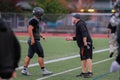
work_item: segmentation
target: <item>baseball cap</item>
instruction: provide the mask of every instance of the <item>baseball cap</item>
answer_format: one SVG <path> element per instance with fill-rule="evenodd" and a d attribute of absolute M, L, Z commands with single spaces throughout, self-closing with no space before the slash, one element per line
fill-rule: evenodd
<path fill-rule="evenodd" d="M 76 15 L 72 15 L 72 17 L 79 19 L 81 18 L 80 14 L 74 14 Z"/>

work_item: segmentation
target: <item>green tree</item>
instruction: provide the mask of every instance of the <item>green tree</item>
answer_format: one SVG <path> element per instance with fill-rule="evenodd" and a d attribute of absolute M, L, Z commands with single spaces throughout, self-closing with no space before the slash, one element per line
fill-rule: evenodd
<path fill-rule="evenodd" d="M 15 7 L 15 3 L 16 4 L 18 0 L 0 0 L 0 11 L 5 12 L 12 12 L 17 11 Z"/>
<path fill-rule="evenodd" d="M 59 14 L 68 13 L 68 10 L 63 7 L 59 1 L 60 0 L 38 0 L 37 5 L 41 7 L 45 10 L 45 13 L 48 13 L 51 14 L 49 13 L 54 14 Z"/>

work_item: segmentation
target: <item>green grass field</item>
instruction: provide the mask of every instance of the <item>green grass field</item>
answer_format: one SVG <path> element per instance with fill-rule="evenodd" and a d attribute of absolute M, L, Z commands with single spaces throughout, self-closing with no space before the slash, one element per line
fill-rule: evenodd
<path fill-rule="evenodd" d="M 115 58 L 111 58 L 111 59 L 107 56 L 109 56 L 108 51 L 96 52 L 94 51 L 102 50 L 108 48 L 108 39 L 103 39 L 97 38 L 93 39 L 95 50 L 94 48 L 93 63 L 93 71 L 94 75 L 93 78 L 87 78 L 87 79 L 79 77 L 78 79 L 77 77 L 75 76 L 81 72 L 80 62 L 81 64 L 79 56 L 74 58 L 72 58 L 65 60 L 58 60 L 59 59 L 68 57 L 78 55 L 79 51 L 79 49 L 74 41 L 67 42 L 64 37 L 47 37 L 46 41 L 45 43 L 42 39 L 41 42 L 41 43 L 43 47 L 45 55 L 46 68 L 51 71 L 53 71 L 54 74 L 50 76 L 42 77 L 41 70 L 39 66 L 38 65 L 36 66 L 30 67 L 29 70 L 33 75 L 31 76 L 25 76 L 20 73 L 21 71 L 22 70 L 17 70 L 17 78 L 13 80 L 92 80 L 96 77 L 102 77 L 95 80 L 118 80 L 119 76 L 119 72 L 114 73 L 110 74 L 105 74 L 110 71 L 109 70 L 111 64 L 114 59 Z M 28 46 L 26 42 L 28 37 L 18 37 L 18 38 L 20 41 L 22 52 L 21 56 L 20 65 L 21 67 L 23 64 L 24 58 L 27 54 L 27 48 Z M 37 55 L 34 55 L 34 56 L 31 61 L 30 64 L 36 64 L 37 62 Z M 59 61 L 47 63 L 48 61 L 52 61 L 50 60 L 57 60 Z M 104 73 L 105 75 L 105 76 L 100 76 L 103 75 Z"/>

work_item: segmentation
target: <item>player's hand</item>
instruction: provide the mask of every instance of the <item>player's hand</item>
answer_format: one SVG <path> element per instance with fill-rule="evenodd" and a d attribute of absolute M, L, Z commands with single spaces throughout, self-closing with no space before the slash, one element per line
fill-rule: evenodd
<path fill-rule="evenodd" d="M 66 37 L 66 41 L 72 41 L 73 39 L 73 37 Z"/>
<path fill-rule="evenodd" d="M 109 34 L 107 36 L 109 39 Z"/>
<path fill-rule="evenodd" d="M 35 40 L 33 39 L 31 39 L 31 44 L 32 46 L 35 42 Z"/>
<path fill-rule="evenodd" d="M 42 36 L 42 38 L 45 42 L 46 41 L 46 37 Z"/>

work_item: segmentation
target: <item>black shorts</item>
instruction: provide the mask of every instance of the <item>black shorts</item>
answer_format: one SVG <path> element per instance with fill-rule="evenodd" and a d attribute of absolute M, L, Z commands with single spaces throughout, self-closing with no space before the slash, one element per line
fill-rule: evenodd
<path fill-rule="evenodd" d="M 88 44 L 88 46 L 81 46 L 80 49 L 80 56 L 81 60 L 92 59 L 92 44 Z"/>
<path fill-rule="evenodd" d="M 35 40 L 35 44 L 33 45 L 31 45 L 31 40 L 28 40 L 28 46 L 29 44 L 28 53 L 28 57 L 32 58 L 36 52 L 39 57 L 43 57 L 44 59 L 44 54 L 43 49 L 39 41 L 40 40 Z"/>
<path fill-rule="evenodd" d="M 119 52 L 116 58 L 116 60 L 119 64 L 120 66 L 120 54 Z"/>
<path fill-rule="evenodd" d="M 119 38 L 117 39 L 118 45 L 118 50 L 117 48 L 118 54 L 116 58 L 116 60 L 119 64 L 120 66 L 120 39 Z"/>

